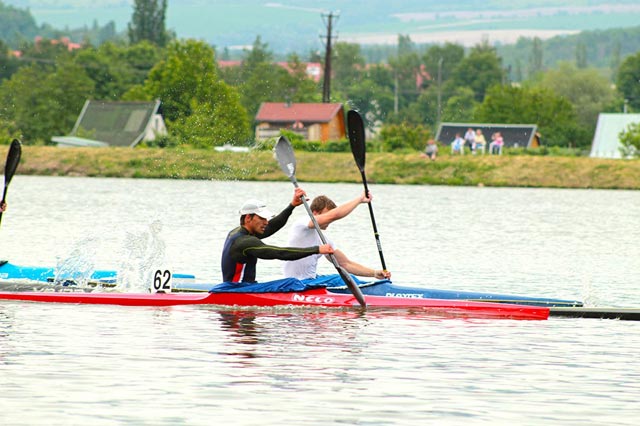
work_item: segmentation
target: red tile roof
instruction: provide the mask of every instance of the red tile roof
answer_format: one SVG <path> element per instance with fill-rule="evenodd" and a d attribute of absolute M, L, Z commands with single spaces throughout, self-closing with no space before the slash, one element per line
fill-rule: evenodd
<path fill-rule="evenodd" d="M 342 110 L 342 104 L 338 103 L 262 103 L 256 117 L 256 121 L 263 122 L 297 122 L 310 123 L 329 122 L 338 112 Z"/>

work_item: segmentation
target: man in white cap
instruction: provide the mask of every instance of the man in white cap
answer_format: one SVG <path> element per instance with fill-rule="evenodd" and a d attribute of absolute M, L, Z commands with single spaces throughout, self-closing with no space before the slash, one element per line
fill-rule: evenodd
<path fill-rule="evenodd" d="M 333 249 L 329 244 L 306 247 L 280 247 L 264 244 L 261 240 L 272 235 L 285 225 L 294 208 L 303 203 L 301 197 L 306 195 L 302 189 L 296 187 L 292 202 L 279 214 L 275 217 L 263 202 L 254 199 L 246 201 L 240 209 L 240 226 L 229 232 L 223 248 L 221 263 L 223 279 L 224 282 L 256 282 L 256 266 L 258 258 L 266 259 L 295 260 L 315 254 L 328 254 L 333 253 Z"/>

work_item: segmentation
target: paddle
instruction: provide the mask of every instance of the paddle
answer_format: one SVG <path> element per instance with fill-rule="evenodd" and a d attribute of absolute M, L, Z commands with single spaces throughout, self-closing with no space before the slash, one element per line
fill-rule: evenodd
<path fill-rule="evenodd" d="M 286 137 L 281 136 L 278 141 L 275 147 L 276 156 L 281 168 L 297 189 L 299 186 L 295 176 L 296 165 L 296 161 L 292 146 Z M 358 301 L 362 307 L 366 307 L 366 301 L 360 289 L 351 276 L 346 270 L 339 265 L 334 255 L 330 253 L 329 258 L 332 263 L 351 292 Z M 328 244 L 304 196 L 301 199 L 307 212 L 310 217 L 319 236 L 323 244 Z"/>
<path fill-rule="evenodd" d="M 3 204 L 6 200 L 7 190 L 10 182 L 17 168 L 21 155 L 21 144 L 18 139 L 14 139 L 11 144 L 8 153 L 5 168 L 4 181 L 4 190 L 2 200 Z M 2 216 L 2 212 L 0 212 L 0 223 Z"/>
<path fill-rule="evenodd" d="M 365 138 L 365 132 L 363 120 L 358 112 L 354 110 L 350 110 L 347 114 L 348 131 L 351 148 L 355 161 L 361 174 L 365 192 L 368 196 L 369 192 L 365 172 L 365 157 L 366 153 Z M 375 239 L 383 270 L 387 270 L 383 254 L 380 240 L 373 211 L 372 203 L 370 201 L 368 205 Z"/>

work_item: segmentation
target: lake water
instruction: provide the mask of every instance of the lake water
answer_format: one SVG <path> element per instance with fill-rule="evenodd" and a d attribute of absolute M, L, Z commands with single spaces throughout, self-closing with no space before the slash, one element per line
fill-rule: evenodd
<path fill-rule="evenodd" d="M 640 411 L 640 323 L 628 321 L 552 318 L 547 321 L 527 321 L 458 319 L 406 313 L 393 314 L 288 310 L 226 310 L 216 307 L 141 308 L 1 302 L 0 311 L 0 425 L 218 424 L 224 420 L 239 425 L 420 425 L 549 424 L 576 425 L 635 425 Z M 614 191 L 372 185 L 376 219 L 387 264 L 397 284 L 579 299 L 592 306 L 640 307 L 638 280 L 640 273 L 640 192 Z M 237 209 L 246 198 L 263 198 L 274 211 L 283 208 L 291 199 L 293 187 L 289 182 L 272 183 L 36 177 L 18 175 L 12 181 L 0 230 L 0 257 L 18 264 L 55 266 L 80 259 L 84 265 L 118 269 L 136 267 L 151 250 L 155 264 L 215 282 L 220 280 L 219 256 L 226 233 L 238 223 Z M 352 215 L 330 226 L 327 234 L 353 259 L 376 268 L 379 261 L 367 208 L 361 205 Z M 325 193 L 340 203 L 354 198 L 361 190 L 361 184 L 301 184 L 311 196 Z M 276 261 L 260 261 L 258 268 L 259 279 L 278 278 L 281 265 Z M 286 243 L 286 228 L 268 241 L 278 245 Z M 325 261 L 320 272 L 333 273 L 331 265 Z M 293 216 L 306 214 L 301 206 Z"/>

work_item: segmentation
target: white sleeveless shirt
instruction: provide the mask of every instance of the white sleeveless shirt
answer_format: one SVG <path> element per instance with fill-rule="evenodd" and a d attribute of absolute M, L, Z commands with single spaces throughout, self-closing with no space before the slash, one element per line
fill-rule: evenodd
<path fill-rule="evenodd" d="M 289 235 L 288 246 L 293 247 L 306 247 L 323 245 L 315 227 L 309 228 L 308 226 L 311 219 L 307 216 L 299 219 L 294 222 L 289 231 Z M 318 259 L 325 255 L 319 254 L 315 254 L 293 261 L 283 261 L 283 272 L 285 277 L 292 277 L 300 279 L 307 279 L 316 277 Z M 327 242 L 335 249 L 334 243 L 325 235 Z"/>

